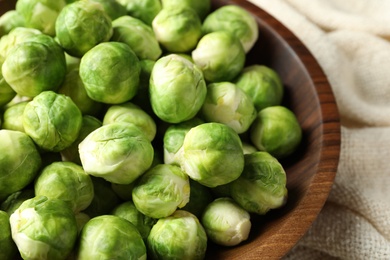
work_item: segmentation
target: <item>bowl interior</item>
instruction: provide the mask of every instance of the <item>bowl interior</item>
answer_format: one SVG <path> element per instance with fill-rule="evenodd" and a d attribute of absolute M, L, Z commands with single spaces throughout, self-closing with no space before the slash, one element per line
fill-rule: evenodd
<path fill-rule="evenodd" d="M 240 0 L 212 0 L 213 9 L 229 4 L 239 5 L 254 15 L 259 26 L 259 40 L 248 55 L 247 64 L 264 64 L 276 70 L 281 77 L 286 90 L 284 104 L 296 113 L 303 130 L 303 141 L 299 149 L 293 156 L 281 161 L 287 172 L 289 196 L 287 203 L 283 208 L 269 212 L 264 216 L 253 216 L 252 221 L 253 226 L 249 239 L 241 245 L 229 248 L 214 245 L 210 245 L 206 259 L 240 259 L 279 258 L 288 252 L 306 232 L 319 213 L 325 202 L 331 188 L 337 168 L 340 148 L 340 132 L 339 117 L 334 97 L 326 77 L 321 68 L 309 51 L 299 40 L 299 39 L 277 20 L 263 10 L 246 1 Z M 0 15 L 6 11 L 14 8 L 16 1 L 6 0 L 0 0 Z"/>

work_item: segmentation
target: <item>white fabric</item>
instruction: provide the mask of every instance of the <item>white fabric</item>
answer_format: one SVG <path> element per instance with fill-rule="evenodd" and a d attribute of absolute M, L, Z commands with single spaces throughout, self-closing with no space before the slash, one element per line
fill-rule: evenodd
<path fill-rule="evenodd" d="M 308 232 L 284 258 L 289 259 L 390 259 L 390 0 L 249 0 L 279 20 L 302 40 L 319 62 L 328 78 L 334 92 L 340 113 L 342 128 L 342 140 L 340 161 L 333 189 L 324 208 Z"/>

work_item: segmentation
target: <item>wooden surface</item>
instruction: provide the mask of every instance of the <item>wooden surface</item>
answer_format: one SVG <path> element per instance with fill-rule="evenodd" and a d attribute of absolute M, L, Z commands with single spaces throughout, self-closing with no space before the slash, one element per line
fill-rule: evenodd
<path fill-rule="evenodd" d="M 212 245 L 208 249 L 207 259 L 279 259 L 289 251 L 306 232 L 317 216 L 326 201 L 334 179 L 338 163 L 340 148 L 340 130 L 338 110 L 332 92 L 326 77 L 315 59 L 297 38 L 279 22 L 263 10 L 246 1 L 240 0 L 213 0 L 213 8 L 228 4 L 236 4 L 246 9 L 256 17 L 259 27 L 259 40 L 248 56 L 248 64 L 264 64 L 273 68 L 280 74 L 286 89 L 286 97 L 283 103 L 295 112 L 303 129 L 304 134 L 303 141 L 298 152 L 292 157 L 282 162 L 287 171 L 289 196 L 286 206 L 281 209 L 272 211 L 263 217 L 253 216 L 252 221 L 253 226 L 249 240 L 237 247 L 228 248 Z M 5 0 L 0 0 L 0 14 L 11 8 L 15 1 Z"/>

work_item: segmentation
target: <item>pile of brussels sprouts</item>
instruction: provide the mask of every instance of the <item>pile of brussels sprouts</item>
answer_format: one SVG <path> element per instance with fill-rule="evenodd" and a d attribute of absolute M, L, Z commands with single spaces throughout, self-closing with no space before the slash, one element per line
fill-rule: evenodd
<path fill-rule="evenodd" d="M 252 214 L 262 215 L 285 204 L 287 196 L 285 171 L 279 160 L 291 155 L 300 144 L 302 132 L 294 113 L 281 104 L 284 92 L 281 80 L 274 70 L 262 64 L 247 65 L 246 56 L 259 38 L 257 24 L 253 16 L 240 7 L 231 4 L 212 11 L 210 0 L 55 0 L 18 0 L 15 9 L 7 12 L 0 18 L 0 107 L 1 113 L 0 146 L 0 259 L 61 259 L 204 259 L 209 243 L 234 247 L 249 238 Z"/>

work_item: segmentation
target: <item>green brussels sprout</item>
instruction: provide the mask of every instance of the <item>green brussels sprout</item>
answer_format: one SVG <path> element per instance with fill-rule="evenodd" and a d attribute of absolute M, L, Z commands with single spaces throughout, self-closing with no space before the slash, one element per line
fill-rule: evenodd
<path fill-rule="evenodd" d="M 237 5 L 226 5 L 217 9 L 208 15 L 205 19 L 202 25 L 202 29 L 205 34 L 217 31 L 225 31 L 229 32 L 238 38 L 243 46 L 246 54 L 251 50 L 258 38 L 258 25 L 253 15 L 243 8 Z"/>
<path fill-rule="evenodd" d="M 207 236 L 204 229 L 195 215 L 183 210 L 177 210 L 170 216 L 164 218 L 160 218 L 151 230 L 147 242 L 148 254 L 153 259 L 184 259 L 199 260 L 204 259 L 207 246 Z"/>
<path fill-rule="evenodd" d="M 15 92 L 22 96 L 33 97 L 44 91 L 51 90 L 56 91 L 64 79 L 66 72 L 66 63 L 64 53 L 62 49 L 52 37 L 43 34 L 32 36 L 29 40 L 19 44 L 8 53 L 2 67 L 2 74 L 7 83 L 13 88 Z"/>
<path fill-rule="evenodd" d="M 151 143 L 140 129 L 133 124 L 127 123 L 113 123 L 103 126 L 95 130 L 86 137 L 79 145 L 80 158 L 84 169 L 87 173 L 96 177 L 101 177 L 111 182 L 121 184 L 128 184 L 134 181 L 150 167 L 153 161 L 154 150 Z"/>
<path fill-rule="evenodd" d="M 187 211 L 193 214 L 199 218 L 200 218 L 204 210 L 208 204 L 212 202 L 213 198 L 210 188 L 207 187 L 202 185 L 196 181 L 190 179 L 190 197 L 189 202 L 181 209 Z"/>
<path fill-rule="evenodd" d="M 211 0 L 161 0 L 163 8 L 175 7 L 176 8 L 183 8 L 187 7 L 188 8 L 192 8 L 195 10 L 197 14 L 200 18 L 202 20 L 208 15 L 211 9 Z"/>
<path fill-rule="evenodd" d="M 99 102 L 110 104 L 119 104 L 128 101 L 135 96 L 138 89 L 140 73 L 141 68 L 137 56 L 127 44 L 118 42 L 108 42 L 104 43 L 101 43 L 90 50 L 81 58 L 80 67 L 80 76 L 83 82 L 88 95 L 92 99 Z"/>
<path fill-rule="evenodd" d="M 259 65 L 255 64 L 244 68 L 240 75 L 233 82 L 246 93 L 250 96 L 258 112 L 265 107 L 280 105 L 284 94 L 284 87 L 280 78 L 276 71 L 271 68 L 264 65 Z"/>
<path fill-rule="evenodd" d="M 164 121 L 171 123 L 178 123 L 189 120 L 195 116 L 201 108 L 206 96 L 206 84 L 201 71 L 196 65 L 185 58 L 176 54 L 171 54 L 158 59 L 153 68 L 150 80 L 150 98 L 152 109 L 157 116 Z"/>
<path fill-rule="evenodd" d="M 132 191 L 132 200 L 139 211 L 145 215 L 155 219 L 169 216 L 178 208 L 184 207 L 189 202 L 190 191 L 189 178 L 178 166 L 166 164 L 159 164 L 150 169 L 140 177 Z"/>
<path fill-rule="evenodd" d="M 244 157 L 240 138 L 236 132 L 231 128 L 222 123 L 205 123 L 192 128 L 185 136 L 183 144 L 183 157 L 181 161 L 181 167 L 190 177 L 203 185 L 211 188 L 231 182 L 239 177 L 244 167 Z"/>
<path fill-rule="evenodd" d="M 0 259 L 15 259 L 15 258 L 17 254 L 17 248 L 12 238 L 10 223 L 9 219 L 9 215 L 7 212 L 0 210 Z"/>
<path fill-rule="evenodd" d="M 185 136 L 191 128 L 204 123 L 200 118 L 195 117 L 191 119 L 177 124 L 170 125 L 166 130 L 164 134 L 163 141 L 164 163 L 169 164 L 175 164 L 180 165 L 181 158 L 183 149 L 182 150 L 184 138 Z"/>
<path fill-rule="evenodd" d="M 250 214 L 230 198 L 226 197 L 222 198 L 217 198 L 207 206 L 201 218 L 201 222 L 209 239 L 217 244 L 225 246 L 235 246 L 246 240 L 249 236 L 251 227 Z"/>
<path fill-rule="evenodd" d="M 239 134 L 246 132 L 250 127 L 258 114 L 250 97 L 233 83 L 229 82 L 219 82 L 217 83 L 212 83 L 207 86 L 207 95 L 201 110 L 201 114 L 206 122 L 216 122 L 226 124 Z"/>
<path fill-rule="evenodd" d="M 202 71 L 206 80 L 212 82 L 231 81 L 241 72 L 244 67 L 246 58 L 245 52 L 242 45 L 238 39 L 230 33 L 223 31 L 216 31 L 205 35 L 200 39 L 195 50 L 192 51 L 192 57 L 195 63 Z"/>
<path fill-rule="evenodd" d="M 146 23 L 146 24 L 151 25 L 153 20 L 157 14 L 161 11 L 162 7 L 160 0 L 117 0 L 117 3 L 118 2 L 126 8 L 127 14 L 133 17 L 141 20 Z"/>
<path fill-rule="evenodd" d="M 55 28 L 57 38 L 60 44 L 68 54 L 77 57 L 81 57 L 88 51 L 99 43 L 109 41 L 113 32 L 111 19 L 105 11 L 102 4 L 92 1 L 76 1 L 65 6 L 59 14 L 57 20 Z"/>
<path fill-rule="evenodd" d="M 120 199 L 111 187 L 111 183 L 101 178 L 90 176 L 93 183 L 94 189 L 94 196 L 92 201 L 90 204 L 83 212 L 92 218 L 98 216 L 108 214 L 113 210 L 113 208 L 120 204 Z"/>
<path fill-rule="evenodd" d="M 245 155 L 245 167 L 240 177 L 236 180 L 228 184 L 230 187 L 230 195 L 240 206 L 249 212 L 264 215 L 271 209 L 282 207 L 286 202 L 288 192 L 286 186 L 286 174 L 283 167 L 277 159 L 268 153 L 259 151 L 257 152 Z"/>
<path fill-rule="evenodd" d="M 100 259 L 142 259 L 146 260 L 146 246 L 140 234 L 135 226 L 128 221 L 120 217 L 111 215 L 103 215 L 101 216 L 95 217 L 87 222 L 81 232 L 78 245 L 77 254 L 77 259 L 81 260 Z"/>
<path fill-rule="evenodd" d="M 201 24 L 201 20 L 193 8 L 178 8 L 175 6 L 170 7 L 164 7 L 157 15 L 153 21 L 152 26 L 154 32 L 158 41 L 164 48 L 170 52 L 174 52 L 183 53 L 188 52 L 194 49 L 202 35 Z"/>
<path fill-rule="evenodd" d="M 120 204 L 116 207 L 114 209 L 111 213 L 111 214 L 122 218 L 128 221 L 134 225 L 140 233 L 142 238 L 145 243 L 151 229 L 156 222 L 157 220 L 149 217 L 141 213 L 136 207 L 132 201 L 127 201 Z"/>
<path fill-rule="evenodd" d="M 10 217 L 10 222 L 13 239 L 23 259 L 66 259 L 72 250 L 77 238 L 77 223 L 73 212 L 64 201 L 57 199 L 49 199 L 43 196 L 38 196 L 31 199 L 24 201 L 21 205 Z"/>
<path fill-rule="evenodd" d="M 113 30 L 113 34 L 110 41 L 116 41 L 125 43 L 130 46 L 139 59 L 143 59 L 156 60 L 162 55 L 162 51 L 155 35 L 151 27 L 145 23 L 141 20 L 130 16 L 123 16 L 116 19 L 112 22 Z"/>
<path fill-rule="evenodd" d="M 82 167 L 72 162 L 54 162 L 43 169 L 36 179 L 34 185 L 35 196 L 45 196 L 48 198 L 57 198 L 63 200 L 68 203 L 70 208 L 76 213 L 77 213 L 87 208 L 90 204 L 94 195 L 93 184 L 90 176 L 86 174 Z"/>
<path fill-rule="evenodd" d="M 0 37 L 1 37 L 8 34 L 12 29 L 19 27 L 23 27 L 25 26 L 25 22 L 23 17 L 18 11 L 14 10 L 10 10 L 1 15 L 0 18 Z"/>
<path fill-rule="evenodd" d="M 29 101 L 24 101 L 11 105 L 5 109 L 3 116 L 3 121 L 2 128 L 5 129 L 13 130 L 17 131 L 24 132 L 23 121 L 23 116 L 24 110 Z"/>
<path fill-rule="evenodd" d="M 135 125 L 140 128 L 140 129 L 145 135 L 150 142 L 155 138 L 156 132 L 156 125 L 152 117 L 136 105 L 130 102 L 110 106 L 104 115 L 103 121 L 103 125 L 110 124 L 116 122 L 131 123 Z"/>
<path fill-rule="evenodd" d="M 39 35 L 43 33 L 37 29 L 21 27 L 17 27 L 13 29 L 7 34 L 0 38 L 0 61 L 4 61 L 10 51 L 16 46 L 21 43 L 29 41 L 37 35 Z"/>
<path fill-rule="evenodd" d="M 112 20 L 114 20 L 122 16 L 126 15 L 127 11 L 125 7 L 122 5 L 116 0 L 91 0 L 93 1 L 102 4 L 103 8 L 108 15 L 111 19 Z"/>
<path fill-rule="evenodd" d="M 31 183 L 37 174 L 42 162 L 41 157 L 35 145 L 29 136 L 22 132 L 3 129 L 0 132 L 0 202 L 9 195 L 13 193 L 21 190 Z"/>
<path fill-rule="evenodd" d="M 89 115 L 85 115 L 82 119 L 82 125 L 78 136 L 74 142 L 68 147 L 63 150 L 60 151 L 61 157 L 63 161 L 68 161 L 81 165 L 80 155 L 79 152 L 78 147 L 81 142 L 85 139 L 85 137 L 95 130 L 102 126 L 102 122 L 98 119 L 95 117 Z"/>
<path fill-rule="evenodd" d="M 50 91 L 42 92 L 26 105 L 23 115 L 23 124 L 25 131 L 34 141 L 38 146 L 44 150 L 55 152 L 58 152 L 68 147 L 77 139 L 82 123 L 82 114 L 78 108 L 70 98 L 64 95 Z M 69 122 L 73 122 L 70 125 Z"/>
<path fill-rule="evenodd" d="M 302 138 L 302 130 L 298 121 L 294 113 L 284 106 L 273 106 L 262 109 L 258 112 L 257 116 L 250 129 L 250 138 L 252 142 L 259 150 L 268 152 L 275 157 L 279 159 L 289 156 L 296 150 L 300 143 Z"/>
<path fill-rule="evenodd" d="M 59 94 L 63 94 L 70 97 L 80 110 L 83 115 L 91 115 L 96 116 L 100 112 L 102 105 L 101 103 L 94 100 L 89 97 L 86 90 L 83 82 L 81 79 L 79 72 L 79 68 L 74 65 L 73 69 L 69 67 L 63 82 L 57 91 Z"/>
<path fill-rule="evenodd" d="M 19 191 L 17 191 L 11 194 L 1 203 L 0 210 L 2 210 L 8 213 L 8 215 L 11 215 L 25 200 L 33 198 L 35 195 L 34 189 L 30 188 L 26 188 Z"/>
<path fill-rule="evenodd" d="M 56 21 L 59 14 L 66 4 L 65 0 L 58 0 L 54 1 L 46 0 L 18 0 L 16 3 L 16 11 L 20 13 L 24 19 L 25 26 L 30 28 L 34 28 L 39 30 L 48 35 L 53 36 L 55 35 L 55 31 Z"/>

